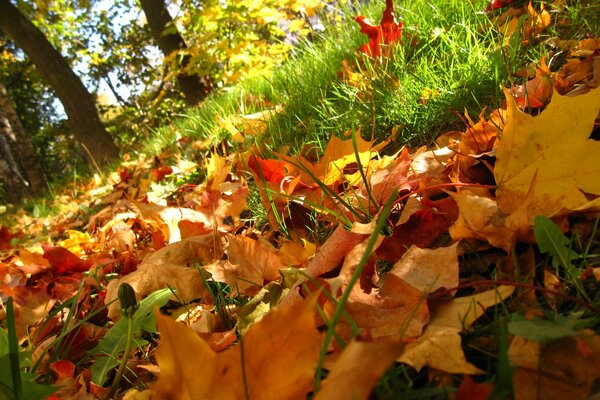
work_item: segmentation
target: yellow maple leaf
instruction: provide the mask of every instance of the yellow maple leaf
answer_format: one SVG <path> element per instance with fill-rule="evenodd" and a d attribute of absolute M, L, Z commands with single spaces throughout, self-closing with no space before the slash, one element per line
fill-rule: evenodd
<path fill-rule="evenodd" d="M 156 352 L 156 357 L 161 371 L 158 381 L 150 387 L 157 399 L 241 399 L 246 398 L 267 400 L 272 399 L 294 399 L 305 398 L 311 388 L 320 348 L 320 333 L 316 330 L 314 318 L 316 295 L 309 299 L 288 307 L 273 309 L 260 321 L 251 326 L 238 344 L 220 353 L 215 353 L 205 341 L 189 328 L 157 312 L 157 323 L 160 334 L 160 342 Z"/>
<path fill-rule="evenodd" d="M 600 153 L 600 143 L 590 138 L 594 122 L 600 111 L 600 88 L 583 95 L 574 97 L 561 96 L 557 93 L 553 94 L 551 102 L 545 110 L 537 116 L 532 116 L 521 111 L 509 92 L 505 91 L 508 106 L 505 126 L 497 146 L 497 157 L 494 173 L 498 186 L 497 195 L 498 204 L 507 213 L 511 213 L 520 206 L 537 171 L 537 181 L 532 203 L 532 214 L 538 215 L 555 216 L 574 211 L 590 210 L 600 207 L 600 165 L 596 156 Z"/>

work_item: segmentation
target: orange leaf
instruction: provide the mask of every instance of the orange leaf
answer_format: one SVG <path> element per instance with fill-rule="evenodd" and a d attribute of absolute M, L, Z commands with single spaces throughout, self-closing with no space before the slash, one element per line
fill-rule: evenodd
<path fill-rule="evenodd" d="M 465 375 L 456 393 L 456 400 L 486 400 L 493 390 L 493 385 L 487 382 L 481 383 L 476 383 L 469 375 Z"/>
<path fill-rule="evenodd" d="M 161 165 L 152 171 L 155 177 L 156 181 L 157 182 L 161 182 L 165 177 L 166 176 L 170 175 L 173 173 L 173 169 L 171 166 L 165 165 Z"/>
<path fill-rule="evenodd" d="M 313 377 L 319 354 L 320 336 L 315 327 L 314 317 L 316 296 L 288 307 L 272 309 L 262 320 L 251 326 L 238 344 L 220 353 L 214 352 L 207 343 L 193 331 L 182 324 L 175 322 L 168 317 L 156 312 L 157 323 L 160 334 L 160 340 L 156 355 L 161 371 L 158 381 L 151 388 L 156 398 L 166 398 L 178 400 L 197 399 L 237 399 L 248 398 L 261 400 L 278 399 L 295 399 L 304 398 L 311 389 Z"/>
<path fill-rule="evenodd" d="M 228 262 L 213 263 L 205 267 L 211 273 L 214 280 L 227 283 L 231 286 L 234 291 L 244 294 L 256 294 L 260 288 L 269 282 L 280 279 L 279 270 L 284 267 L 276 249 L 268 242 L 261 238 L 257 240 L 250 237 L 227 235 L 228 246 L 227 250 Z"/>
<path fill-rule="evenodd" d="M 396 341 L 388 342 L 364 342 L 353 340 L 344 349 L 331 369 L 320 390 L 314 400 L 325 400 L 368 399 L 374 386 L 402 350 L 402 344 Z"/>

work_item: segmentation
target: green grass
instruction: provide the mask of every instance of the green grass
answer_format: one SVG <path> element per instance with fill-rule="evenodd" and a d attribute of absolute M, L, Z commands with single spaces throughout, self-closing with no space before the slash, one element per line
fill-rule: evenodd
<path fill-rule="evenodd" d="M 399 144 L 408 143 L 415 145 L 428 144 L 441 133 L 464 125 L 459 115 L 466 109 L 476 115 L 485 107 L 496 107 L 501 100 L 500 84 L 507 83 L 507 70 L 498 54 L 498 45 L 502 39 L 489 25 L 488 17 L 482 13 L 483 3 L 472 4 L 462 1 L 410 1 L 397 8 L 397 15 L 405 24 L 404 43 L 396 48 L 394 56 L 382 64 L 367 57 L 359 56 L 362 66 L 353 66 L 354 72 L 364 72 L 366 90 L 361 90 L 338 78 L 343 59 L 354 65 L 356 58 L 356 50 L 366 39 L 352 19 L 358 12 L 345 11 L 347 20 L 338 28 L 330 28 L 314 42 L 303 43 L 292 61 L 276 71 L 273 76 L 246 82 L 227 93 L 215 97 L 167 129 L 182 135 L 202 136 L 213 131 L 216 115 L 259 111 L 244 99 L 250 93 L 276 105 L 282 105 L 284 111 L 271 120 L 264 142 L 274 150 L 288 144 L 295 153 L 308 144 L 322 150 L 329 137 L 347 132 L 352 125 L 362 127 L 363 136 L 381 139 L 390 135 L 393 128 L 399 129 Z M 370 9 L 360 12 L 371 16 L 371 22 L 379 22 L 383 5 L 373 2 Z M 424 104 L 420 100 L 426 90 L 436 94 Z M 164 140 L 170 136 L 163 130 L 159 136 Z"/>

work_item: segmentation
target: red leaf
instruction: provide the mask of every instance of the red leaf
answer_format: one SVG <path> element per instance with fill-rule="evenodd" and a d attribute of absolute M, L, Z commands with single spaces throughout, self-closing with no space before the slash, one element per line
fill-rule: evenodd
<path fill-rule="evenodd" d="M 74 377 L 75 370 L 75 365 L 71 362 L 67 360 L 61 360 L 51 363 L 50 368 L 55 375 L 55 382 L 61 383 Z"/>
<path fill-rule="evenodd" d="M 51 267 L 59 274 L 65 274 L 77 272 L 83 272 L 88 271 L 93 264 L 87 260 L 82 260 L 77 256 L 68 250 L 62 247 L 54 247 L 43 245 L 44 253 L 43 257 L 49 261 Z"/>
<path fill-rule="evenodd" d="M 11 243 L 12 239 L 22 236 L 22 232 L 20 232 L 13 234 L 6 227 L 2 227 L 1 229 L 0 227 L 0 251 L 4 250 L 8 250 L 12 248 Z"/>
<path fill-rule="evenodd" d="M 355 20 L 361 27 L 360 31 L 368 36 L 370 40 L 368 44 L 364 44 L 359 48 L 362 52 L 370 56 L 377 57 L 381 56 L 381 44 L 390 45 L 399 42 L 402 36 L 403 23 L 396 20 L 394 10 L 393 0 L 386 0 L 386 6 L 379 26 L 375 26 L 365 22 L 365 16 L 358 16 Z"/>
<path fill-rule="evenodd" d="M 166 165 L 162 165 L 152 171 L 155 177 L 157 182 L 161 182 L 165 177 L 173 173 L 173 170 L 171 166 Z"/>
<path fill-rule="evenodd" d="M 465 375 L 456 393 L 456 400 L 486 400 L 493 390 L 493 386 L 489 383 L 486 382 L 482 383 L 478 383 L 474 382 L 471 376 Z"/>
<path fill-rule="evenodd" d="M 487 12 L 498 9 L 506 7 L 511 4 L 515 2 L 517 0 L 492 0 L 486 7 L 485 11 Z"/>
<path fill-rule="evenodd" d="M 261 174 L 267 182 L 279 183 L 287 176 L 287 172 L 285 169 L 285 164 L 284 162 L 272 159 L 263 159 L 259 157 L 253 155 L 249 158 L 248 165 L 260 178 Z"/>
<path fill-rule="evenodd" d="M 426 198 L 421 201 L 423 209 L 413 214 L 407 222 L 395 228 L 392 236 L 385 239 L 376 252 L 378 257 L 392 263 L 398 261 L 404 252 L 412 245 L 422 248 L 427 248 L 439 235 L 448 230 L 457 218 L 458 214 L 458 209 L 455 201 L 451 198 L 445 198 L 434 202 Z"/>

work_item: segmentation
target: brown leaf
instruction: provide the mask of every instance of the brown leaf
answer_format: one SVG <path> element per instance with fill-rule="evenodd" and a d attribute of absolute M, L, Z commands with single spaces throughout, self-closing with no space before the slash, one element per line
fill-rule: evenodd
<path fill-rule="evenodd" d="M 502 301 L 513 293 L 515 287 L 509 286 L 500 286 L 495 289 L 474 295 L 455 299 L 431 306 L 431 320 L 423 334 L 416 342 L 407 344 L 397 361 L 406 363 L 419 370 L 426 366 L 450 373 L 477 374 L 483 372 L 467 361 L 462 350 L 460 333 L 463 329 L 468 328 L 484 313 L 486 309 Z"/>
<path fill-rule="evenodd" d="M 413 245 L 409 249 L 395 265 L 389 273 L 396 276 L 413 287 L 424 292 L 432 292 L 440 288 L 453 288 L 458 286 L 459 271 L 458 264 L 457 242 L 449 247 L 438 248 L 433 250 L 427 249 L 421 249 Z"/>
<path fill-rule="evenodd" d="M 177 298 L 187 302 L 199 298 L 209 305 L 212 301 L 199 271 L 191 266 L 210 263 L 214 259 L 221 256 L 214 254 L 215 238 L 211 235 L 205 235 L 186 239 L 169 245 L 151 254 L 139 265 L 137 270 L 119 279 L 115 279 L 109 282 L 107 288 L 106 304 L 118 298 L 118 288 L 121 283 L 129 283 L 135 290 L 136 296 L 140 299 L 159 289 L 173 287 L 177 292 Z M 108 304 L 108 314 L 110 319 L 115 320 L 120 316 L 120 307 L 117 301 Z"/>
<path fill-rule="evenodd" d="M 232 288 L 235 293 L 240 293 L 246 295 L 256 294 L 261 288 L 269 282 L 280 279 L 279 270 L 285 266 L 282 262 L 276 249 L 268 242 L 262 238 L 255 239 L 245 236 L 239 236 L 227 235 L 228 246 L 226 252 L 229 260 L 222 262 L 217 262 L 206 266 L 206 269 L 211 273 L 214 280 L 227 283 Z"/>
<path fill-rule="evenodd" d="M 589 330 L 585 330 L 579 337 L 569 337 L 544 344 L 527 340 L 517 336 L 511 341 L 508 354 L 511 365 L 517 367 L 513 377 L 513 385 L 516 400 L 543 399 L 547 400 L 578 399 L 584 399 L 593 394 L 592 386 L 600 377 L 600 337 Z"/>

